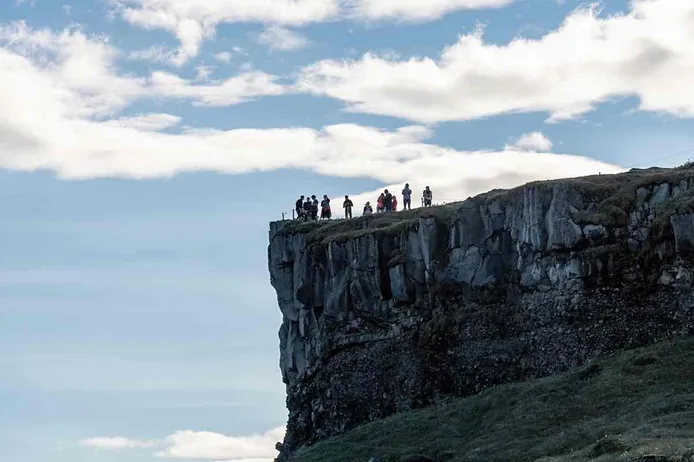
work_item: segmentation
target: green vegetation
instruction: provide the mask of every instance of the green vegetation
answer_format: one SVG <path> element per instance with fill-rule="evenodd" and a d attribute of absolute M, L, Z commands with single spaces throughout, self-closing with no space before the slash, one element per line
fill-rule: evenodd
<path fill-rule="evenodd" d="M 293 460 L 300 462 L 366 462 L 376 454 L 382 462 L 393 462 L 412 454 L 424 454 L 437 461 L 510 462 L 656 461 L 660 462 L 694 460 L 694 338 L 625 352 L 588 364 L 567 373 L 547 378 L 495 387 L 472 397 L 448 401 L 437 406 L 400 414 L 366 425 L 299 451 Z M 679 458 L 686 453 L 690 458 Z"/>

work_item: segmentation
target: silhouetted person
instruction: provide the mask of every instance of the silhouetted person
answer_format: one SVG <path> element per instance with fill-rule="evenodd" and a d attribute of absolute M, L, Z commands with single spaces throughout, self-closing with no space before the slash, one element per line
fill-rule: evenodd
<path fill-rule="evenodd" d="M 385 189 L 384 192 L 384 210 L 387 211 L 392 211 L 392 194 L 387 190 L 389 189 Z"/>
<path fill-rule="evenodd" d="M 321 219 L 330 219 L 331 217 L 331 213 L 330 200 L 327 195 L 324 195 L 323 199 L 321 202 Z"/>
<path fill-rule="evenodd" d="M 310 209 L 311 217 L 314 221 L 318 219 L 318 208 L 319 202 L 315 195 L 311 195 L 311 205 Z"/>
<path fill-rule="evenodd" d="M 296 201 L 295 205 L 295 209 L 297 216 L 297 218 L 301 218 L 303 215 L 303 207 L 304 197 L 302 194 L 299 199 Z"/>
<path fill-rule="evenodd" d="M 303 205 L 304 216 L 306 220 L 310 219 L 312 214 L 311 213 L 312 205 L 311 200 L 309 196 L 307 196 L 305 201 Z"/>
<path fill-rule="evenodd" d="M 348 195 L 345 195 L 345 199 L 343 203 L 343 207 L 345 211 L 345 218 L 347 219 L 351 219 L 352 217 L 352 212 L 353 202 L 349 199 Z"/>
<path fill-rule="evenodd" d="M 373 213 L 373 211 L 372 206 L 371 206 L 369 201 L 367 201 L 363 209 L 363 215 L 369 215 Z"/>
<path fill-rule="evenodd" d="M 432 191 L 431 191 L 429 186 L 426 186 L 422 196 L 423 200 L 423 205 L 426 206 L 431 206 L 432 204 Z"/>
<path fill-rule="evenodd" d="M 402 191 L 403 201 L 403 210 L 410 210 L 411 208 L 411 198 L 412 192 L 409 186 L 409 183 L 405 183 L 405 187 Z"/>

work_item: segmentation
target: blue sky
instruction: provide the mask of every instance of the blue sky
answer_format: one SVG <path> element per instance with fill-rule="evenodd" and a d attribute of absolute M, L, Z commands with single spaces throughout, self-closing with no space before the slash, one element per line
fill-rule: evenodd
<path fill-rule="evenodd" d="M 266 267 L 268 222 L 290 211 L 298 194 L 352 195 L 359 205 L 386 186 L 397 190 L 408 180 L 416 192 L 430 183 L 436 202 L 452 201 L 496 187 L 511 187 L 530 180 L 619 171 L 636 166 L 679 165 L 694 155 L 677 153 L 694 148 L 694 32 L 694 6 L 680 0 L 609 1 L 592 6 L 572 0 L 354 0 L 301 0 L 290 9 L 286 0 L 229 1 L 155 0 L 9 1 L 0 12 L 0 255 L 0 442 L 3 462 L 162 461 L 270 461 L 285 422 L 284 389 L 278 367 L 278 330 L 281 318 Z"/>

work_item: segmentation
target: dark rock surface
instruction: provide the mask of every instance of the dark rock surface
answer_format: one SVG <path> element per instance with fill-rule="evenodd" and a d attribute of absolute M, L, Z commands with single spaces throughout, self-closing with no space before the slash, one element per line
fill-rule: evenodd
<path fill-rule="evenodd" d="M 692 256 L 694 252 L 694 169 L 679 168 L 533 183 L 508 191 L 495 191 L 458 203 L 422 211 L 390 213 L 321 225 L 274 222 L 270 226 L 269 269 L 284 321 L 280 329 L 280 366 L 287 389 L 288 429 L 278 460 L 288 460 L 297 448 L 400 411 L 426 406 L 444 397 L 470 395 L 497 384 L 540 377 L 573 368 L 594 357 L 694 332 L 694 305 Z"/>

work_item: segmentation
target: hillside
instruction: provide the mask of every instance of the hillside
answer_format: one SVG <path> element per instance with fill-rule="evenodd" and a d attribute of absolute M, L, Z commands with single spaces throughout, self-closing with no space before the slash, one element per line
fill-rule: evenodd
<path fill-rule="evenodd" d="M 494 387 L 473 397 L 449 400 L 421 410 L 402 413 L 361 427 L 297 452 L 292 460 L 298 462 L 366 462 L 376 454 L 382 462 L 396 462 L 409 455 L 422 454 L 438 462 L 585 462 L 589 461 L 674 462 L 694 462 L 694 338 L 621 353 L 606 359 L 594 361 L 568 373 L 530 381 Z"/>

